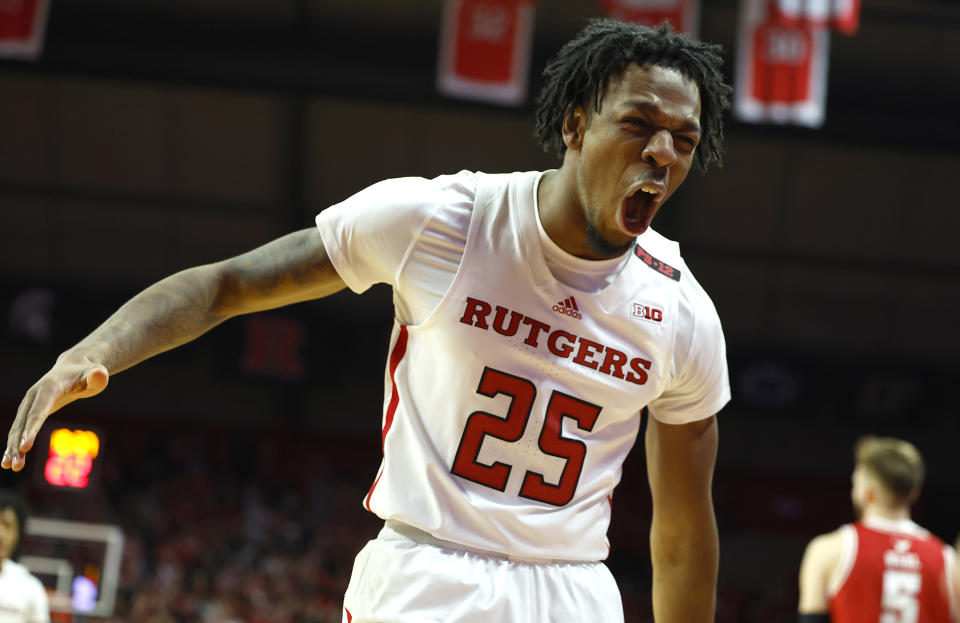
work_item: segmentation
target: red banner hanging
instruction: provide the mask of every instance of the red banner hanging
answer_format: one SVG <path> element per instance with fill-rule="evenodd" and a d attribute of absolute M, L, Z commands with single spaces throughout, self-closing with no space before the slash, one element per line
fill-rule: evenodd
<path fill-rule="evenodd" d="M 666 21 L 670 23 L 676 31 L 680 31 L 696 37 L 698 33 L 699 17 L 699 0 L 598 0 L 599 9 L 604 15 L 624 21 L 639 23 L 648 26 L 654 26 Z"/>
<path fill-rule="evenodd" d="M 829 38 L 826 28 L 808 23 L 784 23 L 775 12 L 768 10 L 767 0 L 742 0 L 738 41 L 738 54 L 736 71 L 735 112 L 744 121 L 759 123 L 797 124 L 818 128 L 824 122 Z"/>
<path fill-rule="evenodd" d="M 860 0 L 773 0 L 774 9 L 785 25 L 799 25 L 804 23 L 815 26 L 827 27 L 851 36 L 857 32 L 859 25 Z"/>
<path fill-rule="evenodd" d="M 49 7 L 49 0 L 0 0 L 0 57 L 28 59 L 34 59 L 40 56 L 43 47 L 47 16 Z"/>
<path fill-rule="evenodd" d="M 526 97 L 534 19 L 534 0 L 447 0 L 442 25 L 438 74 L 438 90 L 449 95 L 511 105 L 521 104 Z"/>

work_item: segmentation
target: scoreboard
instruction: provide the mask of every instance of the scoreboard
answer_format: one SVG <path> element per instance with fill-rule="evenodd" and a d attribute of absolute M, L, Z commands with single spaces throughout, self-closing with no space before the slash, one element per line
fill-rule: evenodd
<path fill-rule="evenodd" d="M 47 451 L 43 459 L 41 483 L 47 486 L 67 490 L 83 490 L 96 487 L 99 463 L 98 459 L 101 449 L 101 436 L 91 430 L 63 428 L 56 428 L 51 431 L 44 444 Z"/>

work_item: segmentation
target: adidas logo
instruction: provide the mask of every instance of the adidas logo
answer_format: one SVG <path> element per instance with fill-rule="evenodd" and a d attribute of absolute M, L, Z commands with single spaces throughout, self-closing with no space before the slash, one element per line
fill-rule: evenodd
<path fill-rule="evenodd" d="M 574 297 L 572 296 L 564 300 L 560 301 L 552 307 L 552 310 L 558 313 L 563 314 L 578 319 L 582 319 L 582 314 L 578 311 L 578 307 Z"/>

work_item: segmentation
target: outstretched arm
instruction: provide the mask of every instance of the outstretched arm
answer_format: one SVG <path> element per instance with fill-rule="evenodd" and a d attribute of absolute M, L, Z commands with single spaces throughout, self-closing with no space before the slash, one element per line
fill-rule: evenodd
<path fill-rule="evenodd" d="M 717 529 L 712 500 L 712 480 L 717 451 L 718 433 L 715 417 L 681 425 L 665 424 L 650 417 L 646 437 L 647 464 L 653 503 L 653 515 L 650 539 L 653 568 L 653 607 L 655 620 L 659 623 L 706 623 L 714 620 L 719 549 Z"/>
<path fill-rule="evenodd" d="M 0 466 L 18 471 L 24 467 L 25 455 L 32 447 L 40 427 L 49 415 L 74 400 L 95 395 L 105 388 L 109 377 L 152 356 L 193 340 L 230 317 L 326 296 L 346 287 L 332 266 L 318 231 L 310 228 L 287 235 L 242 255 L 216 263 L 187 269 L 157 282 L 132 298 L 82 341 L 59 356 L 54 366 L 28 390 L 18 409 Z"/>

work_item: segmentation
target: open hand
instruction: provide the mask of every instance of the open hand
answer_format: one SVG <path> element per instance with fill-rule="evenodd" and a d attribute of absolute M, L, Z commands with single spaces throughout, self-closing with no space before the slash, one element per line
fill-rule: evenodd
<path fill-rule="evenodd" d="M 85 358 L 79 361 L 69 361 L 62 358 L 36 383 L 27 392 L 19 406 L 16 417 L 9 431 L 6 449 L 0 462 L 0 467 L 17 471 L 22 470 L 25 464 L 25 454 L 33 447 L 37 434 L 47 417 L 62 407 L 76 400 L 93 396 L 99 393 L 107 386 L 109 374 L 106 368 Z"/>

